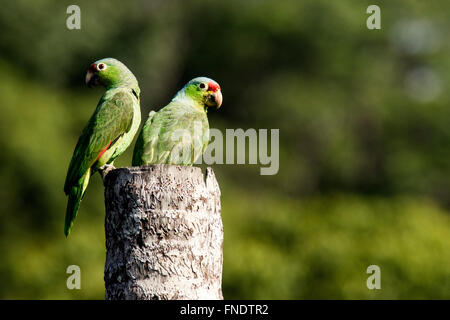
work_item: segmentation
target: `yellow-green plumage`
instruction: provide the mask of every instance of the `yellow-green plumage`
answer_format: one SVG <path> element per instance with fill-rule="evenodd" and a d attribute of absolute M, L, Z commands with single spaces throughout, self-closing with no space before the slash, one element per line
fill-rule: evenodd
<path fill-rule="evenodd" d="M 178 92 L 169 104 L 157 112 L 151 111 L 138 137 L 134 151 L 132 164 L 136 166 L 152 164 L 167 164 L 192 165 L 202 154 L 209 142 L 209 125 L 207 115 L 207 106 L 214 106 L 219 107 L 222 99 L 219 85 L 211 79 L 200 77 L 192 80 L 181 90 Z"/>
<path fill-rule="evenodd" d="M 100 85 L 105 86 L 107 90 L 98 103 L 97 107 L 83 131 L 76 145 L 68 170 L 64 187 L 64 191 L 69 197 L 66 212 L 64 232 L 66 237 L 70 232 L 81 201 L 83 197 L 91 175 L 97 171 L 106 164 L 112 164 L 115 159 L 122 154 L 131 143 L 138 129 L 140 122 L 139 86 L 136 79 L 129 69 L 120 62 L 112 58 L 108 58 L 97 61 L 91 66 L 87 76 L 88 85 Z M 102 65 L 102 69 L 97 68 Z"/>

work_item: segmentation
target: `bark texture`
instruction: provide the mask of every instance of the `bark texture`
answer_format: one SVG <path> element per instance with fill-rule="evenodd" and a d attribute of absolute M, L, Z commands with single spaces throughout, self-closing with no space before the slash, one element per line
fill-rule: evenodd
<path fill-rule="evenodd" d="M 221 287 L 222 279 L 222 255 L 223 229 L 220 211 L 220 190 L 212 169 L 208 167 L 204 176 L 200 168 L 195 167 L 168 165 L 153 165 L 149 166 L 122 168 L 111 171 L 104 179 L 106 212 L 105 224 L 106 242 L 105 284 L 106 290 L 106 299 L 135 299 L 139 300 L 160 299 L 223 299 Z"/>

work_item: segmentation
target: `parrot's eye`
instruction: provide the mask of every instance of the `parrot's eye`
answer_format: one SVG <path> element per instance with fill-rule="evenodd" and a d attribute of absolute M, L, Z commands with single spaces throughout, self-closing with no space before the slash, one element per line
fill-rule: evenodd
<path fill-rule="evenodd" d="M 204 83 L 200 83 L 199 86 L 200 89 L 205 90 L 207 89 L 207 85 Z"/>
<path fill-rule="evenodd" d="M 106 69 L 107 68 L 106 64 L 102 63 L 101 63 L 97 65 L 97 69 L 100 71 L 102 71 Z"/>

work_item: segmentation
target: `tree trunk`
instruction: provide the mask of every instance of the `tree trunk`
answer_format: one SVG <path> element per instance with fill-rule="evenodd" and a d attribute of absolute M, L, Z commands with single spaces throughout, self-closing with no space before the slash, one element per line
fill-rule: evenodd
<path fill-rule="evenodd" d="M 223 299 L 221 287 L 222 277 L 222 259 L 223 228 L 220 212 L 220 190 L 212 168 L 206 168 L 205 179 L 200 168 L 187 166 L 163 165 L 122 168 L 111 171 L 104 179 L 106 214 L 105 220 L 106 250 L 105 276 L 106 299 L 135 299 L 139 300 L 158 299 Z"/>

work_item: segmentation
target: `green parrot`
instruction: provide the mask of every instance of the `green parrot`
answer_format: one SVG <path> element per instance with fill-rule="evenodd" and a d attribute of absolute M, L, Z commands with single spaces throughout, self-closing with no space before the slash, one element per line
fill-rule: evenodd
<path fill-rule="evenodd" d="M 98 170 L 103 175 L 112 168 L 113 161 L 129 147 L 139 127 L 141 119 L 139 98 L 140 90 L 137 80 L 131 71 L 121 62 L 112 58 L 105 58 L 90 65 L 86 75 L 86 83 L 89 87 L 96 86 L 102 86 L 106 89 L 89 121 L 82 132 L 79 138 L 69 165 L 64 187 L 65 194 L 69 197 L 66 211 L 64 232 L 67 238 L 71 230 L 82 198 L 89 182 L 90 176 Z"/>
<path fill-rule="evenodd" d="M 207 115 L 207 107 L 213 107 L 220 108 L 222 101 L 222 94 L 219 84 L 213 80 L 205 77 L 199 77 L 191 80 L 175 95 L 169 104 L 157 112 L 151 111 L 138 137 L 133 154 L 132 166 L 138 166 L 152 164 L 165 164 L 192 165 L 202 154 L 209 142 L 209 127 Z"/>

